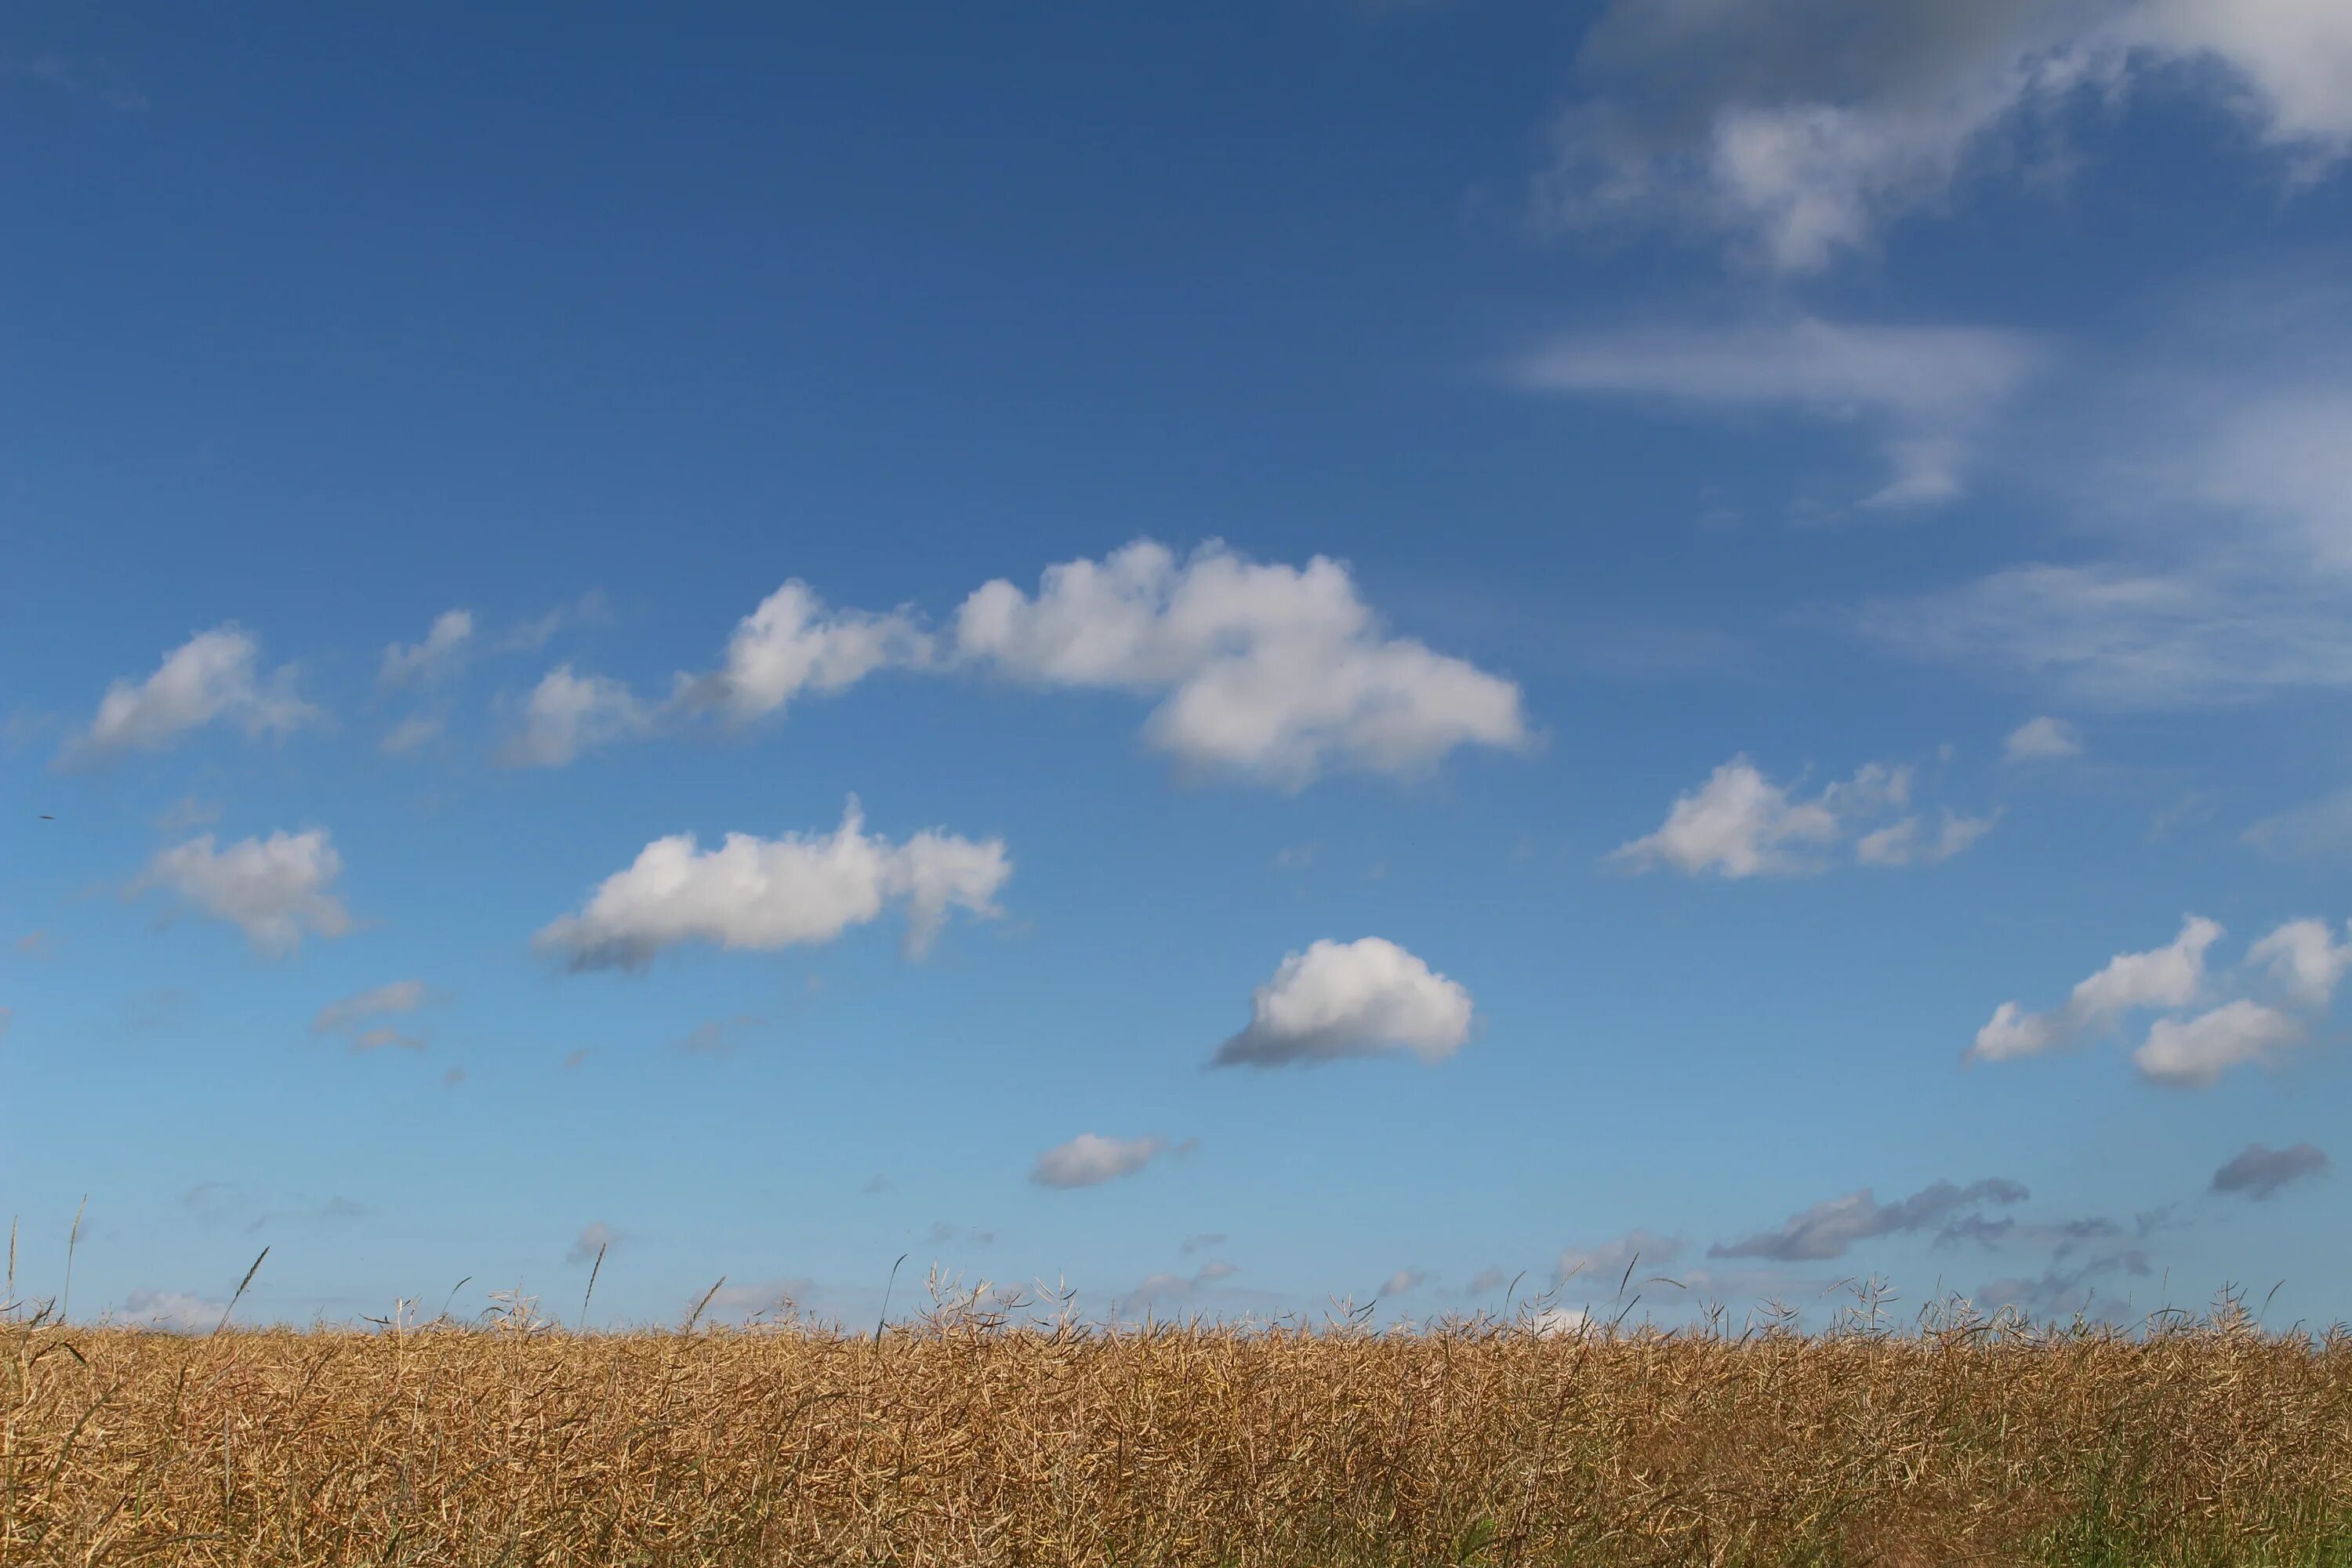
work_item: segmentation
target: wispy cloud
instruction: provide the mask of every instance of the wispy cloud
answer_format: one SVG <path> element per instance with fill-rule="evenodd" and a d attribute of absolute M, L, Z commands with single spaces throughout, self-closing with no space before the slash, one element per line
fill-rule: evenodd
<path fill-rule="evenodd" d="M 164 750 L 190 732 L 215 722 L 234 723 L 249 734 L 281 733 L 322 721 L 324 714 L 295 694 L 295 670 L 289 664 L 265 679 L 258 671 L 258 642 L 231 623 L 200 634 L 166 654 L 154 672 L 142 680 L 118 679 L 110 686 L 89 724 L 70 740 L 56 760 L 61 768 L 91 767 L 110 762 L 129 752 Z"/>
<path fill-rule="evenodd" d="M 1719 329 L 1666 328 L 1559 336 L 1521 358 L 1513 369 L 1518 384 L 1536 391 L 1652 399 L 1697 412 L 1774 409 L 1872 431 L 1888 467 L 1887 476 L 1859 504 L 1876 510 L 1900 510 L 1947 502 L 1963 494 L 1974 448 L 1990 417 L 2050 357 L 2048 347 L 2028 334 L 1983 327 L 1846 324 L 1801 318 Z"/>
<path fill-rule="evenodd" d="M 1917 0 L 1894 7 L 1860 0 L 1766 0 L 1745 5 L 1669 5 L 1617 0 L 1591 29 L 1577 61 L 1578 94 L 1553 124 L 1553 158 L 1532 192 L 1539 221 L 1560 229 L 1660 225 L 1728 245 L 1742 260 L 1779 272 L 1810 273 L 1873 247 L 1890 222 L 1945 207 L 1973 175 L 2052 170 L 2064 156 L 2058 113 L 2077 94 L 2117 95 L 2158 81 L 2201 86 L 2281 153 L 2280 173 L 2288 183 L 2343 156 L 2352 133 L 2352 26 L 2340 8 L 2323 4 L 2210 5 L 2200 0 Z"/>

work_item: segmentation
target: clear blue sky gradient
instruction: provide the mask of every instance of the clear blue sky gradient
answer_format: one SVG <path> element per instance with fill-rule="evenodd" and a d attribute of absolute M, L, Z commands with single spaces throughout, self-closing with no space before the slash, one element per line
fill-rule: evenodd
<path fill-rule="evenodd" d="M 81 1198 L 75 1314 L 223 1300 L 266 1242 L 247 1317 L 338 1318 L 517 1285 L 576 1311 L 583 1231 L 607 1226 L 600 1319 L 671 1318 L 717 1278 L 865 1318 L 898 1256 L 1004 1283 L 1063 1279 L 1108 1310 L 1157 1275 L 1161 1310 L 1315 1311 L 1338 1296 L 1413 1315 L 1502 1304 L 1486 1270 L 1549 1287 L 1569 1254 L 1647 1232 L 1652 1260 L 1744 1308 L 1877 1270 L 1914 1302 L 1942 1286 L 2054 1310 L 2200 1303 L 2225 1281 L 2279 1290 L 2273 1319 L 2352 1316 L 2346 1183 L 2322 1173 L 2256 1202 L 2208 1184 L 2249 1143 L 2351 1156 L 2352 1051 L 2325 1006 L 2279 1059 L 2183 1088 L 2134 1071 L 2146 1011 L 2065 1052 L 1962 1063 L 1999 1003 L 2047 1010 L 2116 953 L 2161 948 L 2192 911 L 2222 923 L 2196 1010 L 2260 989 L 2240 960 L 2284 921 L 2351 917 L 2345 691 L 2352 678 L 2352 166 L 2327 115 L 2263 110 L 2259 72 L 2219 46 L 2108 57 L 2106 84 L 1986 113 L 1956 169 L 1890 177 L 1852 242 L 1793 258 L 1710 199 L 1678 124 L 1741 106 L 1894 101 L 1960 58 L 1958 43 L 1826 66 L 1761 49 L 1717 98 L 1684 98 L 1672 41 L 1613 65 L 1606 6 L 1289 0 L 1160 7 L 17 6 L 0 26 L 0 1204 L 21 1217 L 23 1288 L 55 1291 Z M 941 631 L 972 589 L 1147 539 L 1293 566 L 1337 558 L 1386 629 L 1517 684 L 1531 742 L 1281 782 L 1184 766 L 1147 737 L 1148 695 L 1041 689 L 978 670 L 885 671 L 740 729 L 694 724 L 541 768 L 498 763 L 533 686 L 561 662 L 657 698 L 784 581 Z M 928 956 L 904 957 L 897 915 L 779 952 L 680 944 L 639 972 L 567 973 L 531 941 L 661 836 L 829 832 L 854 794 L 872 832 L 1002 837 L 1013 865 L 995 919 L 953 917 Z M 1738 755 L 1802 801 L 1870 763 L 1910 767 L 1916 808 L 1990 825 L 1948 859 L 1723 874 L 1611 858 Z M 1456 1053 L 1208 1071 L 1286 953 L 1376 935 L 1468 988 L 1478 1022 Z M 91 768 L 58 765 L 109 689 L 227 622 L 325 718 L 275 736 L 215 721 Z M 331 832 L 352 927 L 281 955 L 137 882 L 160 851 L 315 827 Z M 1783 356 L 1762 391 L 1724 391 L 1725 356 L 1805 329 L 1953 329 L 2021 355 L 1996 392 L 1808 384 Z M 1824 1201 L 2000 1177 L 2032 1189 L 1992 1246 L 1891 1223 L 1831 1258 L 1708 1258 Z M 2145 644 L 2074 602 L 1945 635 L 1973 588 L 2032 563 L 2148 574 L 2192 598 Z M 1618 108 L 1677 153 L 1622 212 L 1576 205 L 1578 137 Z M 416 978 L 425 1049 L 354 1053 L 309 1025 L 337 998 Z M 1196 1143 L 1097 1186 L 1033 1183 L 1038 1155 L 1082 1132 Z M 386 688 L 378 662 L 457 606 L 476 616 L 475 656 L 437 683 Z M 1912 507 L 1868 507 L 1901 440 L 1949 445 L 1948 492 Z M 2041 714 L 2074 726 L 2078 756 L 2011 761 L 2003 739 Z M 446 728 L 399 756 L 377 742 L 417 713 Z M 700 1026 L 741 1017 L 727 1054 L 678 1048 Z M 1544 353 L 1567 353 L 1589 385 L 1534 385 Z M 2067 1248 L 2050 1227 L 2095 1216 L 2113 1245 Z M 1562 1297 L 1609 1310 L 1621 1262 Z M 1656 1285 L 1639 1310 L 1683 1314 L 1694 1292 Z M 1836 5 L 1760 6 L 1796 31 Z"/>

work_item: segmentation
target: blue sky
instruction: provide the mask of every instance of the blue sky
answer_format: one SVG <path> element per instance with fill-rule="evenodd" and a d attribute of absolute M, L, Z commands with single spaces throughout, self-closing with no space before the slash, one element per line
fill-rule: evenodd
<path fill-rule="evenodd" d="M 669 1318 L 723 1274 L 730 1314 L 775 1300 L 864 1320 L 900 1253 L 975 1282 L 1066 1281 L 1099 1311 L 1470 1310 L 1542 1291 L 1609 1313 L 1635 1253 L 1644 1313 L 1812 1300 L 1852 1275 L 2051 1311 L 2137 1312 L 2248 1283 L 2285 1320 L 2352 1313 L 2339 1130 L 2352 1090 L 2337 982 L 2350 967 L 2352 571 L 2352 21 L 2319 0 L 1937 3 L 1292 4 L 700 12 L 24 6 L 0 30 L 10 244 L 0 264 L 0 1193 L 22 1223 L 22 1288 L 58 1291 L 78 1205 L 73 1311 L 205 1322 L 267 1243 L 247 1316 L 342 1318 L 520 1285 L 570 1315 L 600 1245 L 599 1320 Z"/>

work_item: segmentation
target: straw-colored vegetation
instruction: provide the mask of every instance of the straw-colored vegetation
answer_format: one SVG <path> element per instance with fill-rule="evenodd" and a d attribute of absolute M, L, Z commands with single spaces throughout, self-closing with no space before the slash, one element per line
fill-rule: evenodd
<path fill-rule="evenodd" d="M 372 1331 L 228 1329 L 211 1337 L 59 1325 L 20 1309 L 0 1329 L 0 1563 L 50 1563 L 1406 1564 L 2352 1564 L 2352 1338 L 2265 1334 L 2237 1309 L 2137 1329 L 2035 1328 L 1950 1307 L 1892 1332 L 1860 1316 L 1826 1333 L 1612 1331 L 1552 1316 L 1379 1334 L 1350 1321 L 1226 1331 L 1206 1325 L 1118 1331 L 982 1311 L 969 1299 L 877 1337 L 792 1324 L 574 1335 L 541 1322 L 520 1302 L 488 1327 L 389 1322 Z"/>

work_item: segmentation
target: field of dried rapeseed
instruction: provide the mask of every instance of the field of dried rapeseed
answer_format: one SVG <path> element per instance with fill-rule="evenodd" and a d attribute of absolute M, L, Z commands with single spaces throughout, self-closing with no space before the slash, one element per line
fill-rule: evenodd
<path fill-rule="evenodd" d="M 575 1334 L 511 1313 L 501 1327 L 386 1324 L 378 1331 L 227 1329 L 209 1337 L 61 1325 L 21 1311 L 0 1329 L 0 1563 L 323 1564 L 334 1563 L 1424 1564 L 2352 1563 L 2352 1337 L 2263 1333 L 2238 1309 L 2137 1328 L 2038 1327 L 1951 1307 L 1894 1333 L 1853 1321 L 1829 1333 L 1625 1331 L 1528 1316 L 1381 1333 L 1353 1324 L 1108 1329 L 974 1310 L 969 1301 L 887 1332 L 853 1334 L 801 1324 Z"/>

